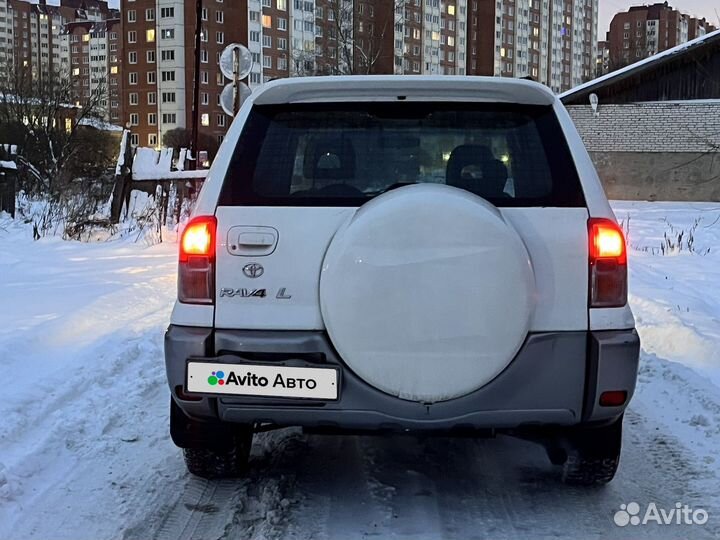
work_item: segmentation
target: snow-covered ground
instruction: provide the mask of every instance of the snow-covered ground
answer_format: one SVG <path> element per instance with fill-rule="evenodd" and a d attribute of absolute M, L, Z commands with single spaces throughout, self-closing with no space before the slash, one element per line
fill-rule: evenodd
<path fill-rule="evenodd" d="M 258 436 L 249 479 L 211 482 L 189 477 L 167 433 L 168 398 L 162 355 L 162 338 L 175 292 L 175 244 L 169 243 L 148 247 L 123 241 L 88 244 L 46 238 L 34 243 L 27 227 L 0 217 L 0 540 L 39 539 L 45 540 L 255 538 L 333 539 L 387 538 L 719 538 L 720 527 L 720 301 L 720 204 L 616 203 L 616 214 L 628 226 L 631 249 L 631 299 L 644 345 L 638 389 L 626 418 L 625 447 L 618 477 L 605 489 L 587 490 L 564 487 L 539 446 L 506 437 L 483 440 L 399 436 L 391 438 L 308 436 L 294 429 Z M 671 510 L 677 502 L 708 511 L 706 525 L 614 525 L 613 514 L 630 501 Z"/>

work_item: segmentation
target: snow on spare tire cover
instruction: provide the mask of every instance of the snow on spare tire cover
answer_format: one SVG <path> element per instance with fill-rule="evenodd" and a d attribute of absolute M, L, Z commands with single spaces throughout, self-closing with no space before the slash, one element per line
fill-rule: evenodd
<path fill-rule="evenodd" d="M 424 184 L 402 187 L 384 194 L 362 206 L 348 223 L 337 231 L 325 256 L 320 281 L 321 312 L 330 338 L 341 357 L 354 373 L 379 390 L 404 399 L 426 402 L 444 401 L 467 394 L 483 386 L 499 374 L 515 356 L 527 334 L 533 307 L 534 279 L 528 253 L 519 235 L 492 204 L 466 191 L 443 185 Z"/>

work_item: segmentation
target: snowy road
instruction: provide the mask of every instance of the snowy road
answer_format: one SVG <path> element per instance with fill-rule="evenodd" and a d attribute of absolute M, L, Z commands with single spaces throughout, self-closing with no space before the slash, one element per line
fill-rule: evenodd
<path fill-rule="evenodd" d="M 208 482 L 189 477 L 167 433 L 168 396 L 162 359 L 162 337 L 174 293 L 175 246 L 171 243 L 150 248 L 124 243 L 84 244 L 47 240 L 31 243 L 20 226 L 0 221 L 0 380 L 4 383 L 0 411 L 0 539 L 237 539 L 483 538 L 720 538 L 720 352 L 720 292 L 712 286 L 720 281 L 720 236 L 720 208 L 711 205 L 631 204 L 616 205 L 619 220 L 630 214 L 631 293 L 644 347 L 638 391 L 626 419 L 625 447 L 618 477 L 605 489 L 587 490 L 564 487 L 539 446 L 506 437 L 487 440 L 403 437 L 390 438 L 309 436 L 293 430 L 260 435 L 254 448 L 250 477 L 240 481 Z M 663 525 L 615 526 L 613 516 L 621 505 L 632 502 L 672 509 L 677 501 L 709 512 L 706 525 Z M 690 229 L 699 217 L 694 233 L 694 253 L 681 252 L 666 256 L 653 252 L 667 234 Z"/>

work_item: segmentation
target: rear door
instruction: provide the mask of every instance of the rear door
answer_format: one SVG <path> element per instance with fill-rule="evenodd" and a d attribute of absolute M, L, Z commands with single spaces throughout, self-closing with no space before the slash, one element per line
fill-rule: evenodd
<path fill-rule="evenodd" d="M 324 329 L 319 303 L 319 278 L 324 255 L 335 232 L 347 222 L 362 204 L 393 188 L 414 183 L 445 183 L 474 192 L 497 206 L 505 219 L 519 232 L 530 254 L 536 282 L 536 306 L 530 331 L 587 330 L 588 249 L 587 244 L 587 209 L 570 152 L 551 106 L 502 104 L 422 102 L 266 105 L 254 106 L 246 122 L 227 171 L 217 210 L 219 247 L 217 253 L 215 326 L 219 328 L 303 330 Z"/>

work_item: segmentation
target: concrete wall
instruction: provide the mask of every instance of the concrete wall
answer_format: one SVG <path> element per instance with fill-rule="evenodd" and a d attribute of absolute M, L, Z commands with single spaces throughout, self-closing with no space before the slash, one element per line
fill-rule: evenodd
<path fill-rule="evenodd" d="M 593 161 L 609 198 L 622 200 L 699 201 L 720 201 L 720 153 L 679 153 L 623 152 L 590 152 Z"/>
<path fill-rule="evenodd" d="M 598 106 L 598 116 L 594 115 L 590 106 L 569 106 L 568 110 L 590 153 L 609 197 L 614 199 L 653 200 L 720 201 L 720 100 L 712 101 L 661 102 Z"/>

